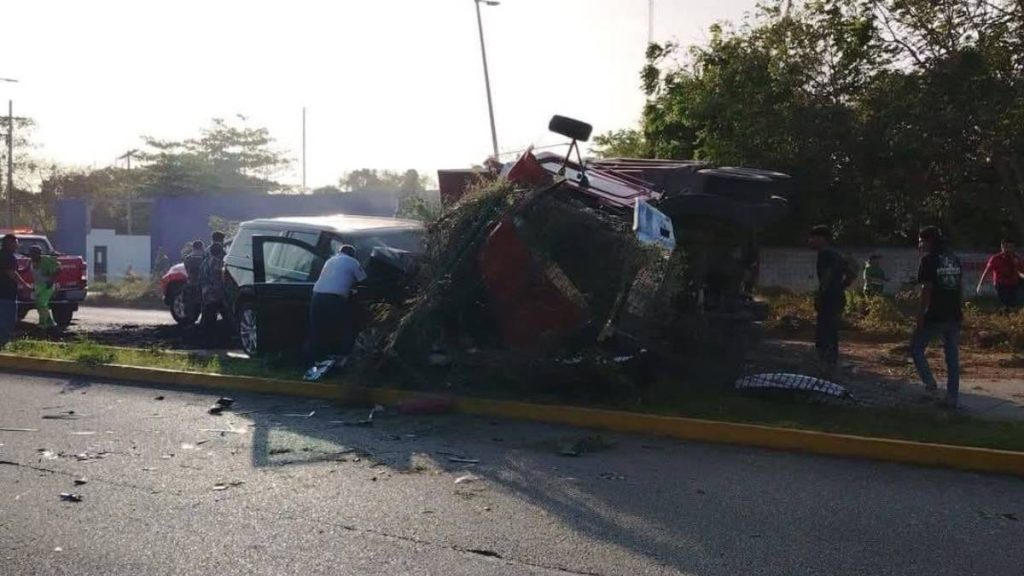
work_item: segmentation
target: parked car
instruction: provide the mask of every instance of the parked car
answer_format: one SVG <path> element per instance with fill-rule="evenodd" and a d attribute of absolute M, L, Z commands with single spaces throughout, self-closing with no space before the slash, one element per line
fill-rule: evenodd
<path fill-rule="evenodd" d="M 424 229 L 421 223 L 403 219 L 340 215 L 263 219 L 243 222 L 229 246 L 225 262 L 226 286 L 226 309 L 236 327 L 243 349 L 250 355 L 298 351 L 304 341 L 312 289 L 325 261 L 344 244 L 354 245 L 369 278 L 363 285 L 364 300 L 395 291 L 412 272 L 424 248 Z M 188 278 L 182 264 L 171 268 L 161 281 L 165 299 L 175 320 L 183 324 L 195 322 L 199 311 L 187 306 L 182 290 Z"/>
<path fill-rule="evenodd" d="M 17 258 L 17 272 L 29 285 L 33 282 L 31 264 L 28 254 L 33 247 L 39 247 L 44 255 L 53 256 L 57 259 L 60 269 L 54 282 L 57 290 L 51 301 L 51 310 L 54 320 L 58 326 L 65 327 L 71 324 L 74 313 L 87 295 L 87 270 L 85 260 L 80 256 L 71 256 L 62 254 L 55 250 L 47 237 L 26 229 L 0 231 L 0 234 L 12 233 L 17 237 L 19 244 Z M 36 306 L 31 291 L 21 291 L 18 295 L 18 318 L 22 319 Z"/>

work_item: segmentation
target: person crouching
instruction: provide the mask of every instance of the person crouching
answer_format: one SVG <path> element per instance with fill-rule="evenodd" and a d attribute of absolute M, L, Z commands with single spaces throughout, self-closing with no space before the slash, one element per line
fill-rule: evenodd
<path fill-rule="evenodd" d="M 327 260 L 314 287 L 309 312 L 309 327 L 307 356 L 310 361 L 318 361 L 330 356 L 347 356 L 351 351 L 355 337 L 354 311 L 350 300 L 353 286 L 366 279 L 366 274 L 356 256 L 356 249 L 350 245 L 343 245 L 336 255 Z"/>

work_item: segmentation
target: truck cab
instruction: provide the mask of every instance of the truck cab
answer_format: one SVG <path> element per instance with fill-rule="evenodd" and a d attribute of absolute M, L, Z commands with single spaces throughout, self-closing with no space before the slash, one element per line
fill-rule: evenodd
<path fill-rule="evenodd" d="M 28 229 L 5 230 L 0 230 L 0 234 L 13 234 L 18 239 L 19 247 L 16 257 L 18 274 L 29 284 L 33 283 L 31 264 L 28 254 L 33 247 L 39 247 L 44 255 L 56 257 L 60 268 L 54 282 L 57 289 L 51 301 L 51 310 L 56 324 L 62 328 L 71 324 L 74 314 L 87 295 L 87 268 L 83 257 L 65 255 L 56 251 L 47 237 Z M 21 290 L 18 295 L 18 318 L 22 319 L 36 306 L 31 291 Z"/>

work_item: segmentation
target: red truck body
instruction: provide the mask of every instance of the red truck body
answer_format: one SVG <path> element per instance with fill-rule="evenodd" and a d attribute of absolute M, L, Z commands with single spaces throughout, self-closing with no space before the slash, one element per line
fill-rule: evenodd
<path fill-rule="evenodd" d="M 33 246 L 38 246 L 45 255 L 54 256 L 60 265 L 60 269 L 54 281 L 57 290 L 51 301 L 51 308 L 55 322 L 60 326 L 69 325 L 80 303 L 85 300 L 87 293 L 87 264 L 81 256 L 71 256 L 57 253 L 46 236 L 36 234 L 26 230 L 15 230 L 2 233 L 13 233 L 18 239 L 17 269 L 20 276 L 31 285 L 34 281 L 31 268 L 31 262 L 27 255 Z M 20 290 L 18 296 L 18 308 L 19 318 L 23 318 L 35 305 L 31 291 Z"/>

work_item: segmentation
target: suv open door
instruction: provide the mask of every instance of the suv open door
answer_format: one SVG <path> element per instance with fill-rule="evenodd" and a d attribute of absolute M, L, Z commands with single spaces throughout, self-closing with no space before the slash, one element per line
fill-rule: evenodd
<path fill-rule="evenodd" d="M 250 355 L 274 353 L 292 353 L 300 351 L 306 338 L 309 305 L 313 286 L 321 271 L 325 260 L 314 246 L 294 238 L 275 236 L 253 236 L 252 241 L 252 255 L 253 275 L 252 298 L 239 305 L 239 334 L 243 349 Z"/>

